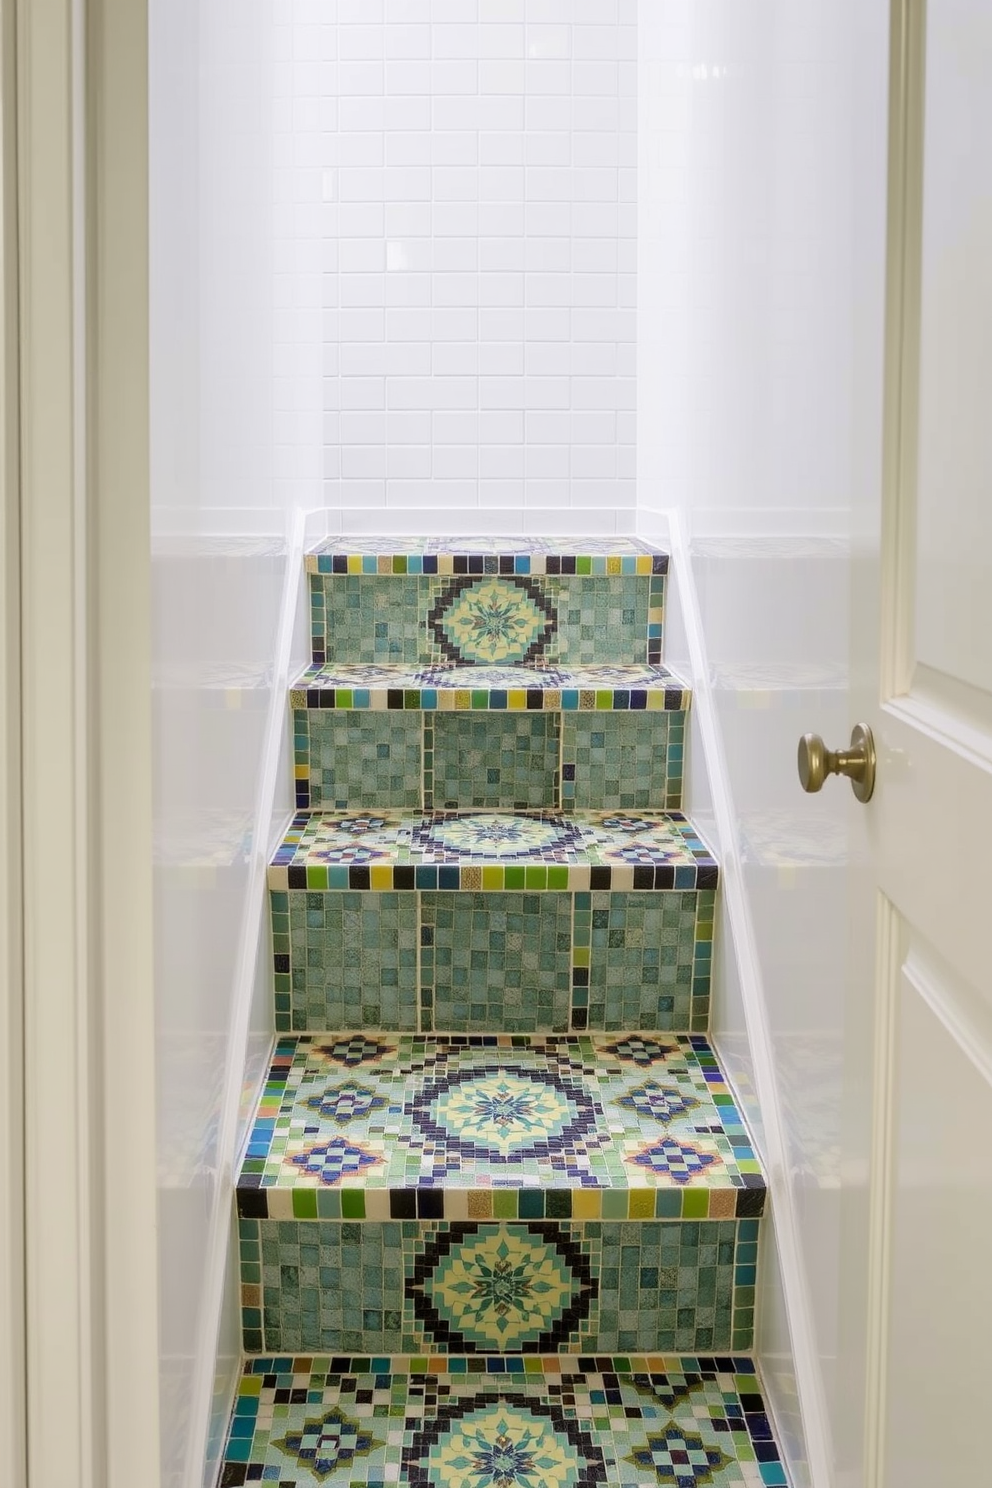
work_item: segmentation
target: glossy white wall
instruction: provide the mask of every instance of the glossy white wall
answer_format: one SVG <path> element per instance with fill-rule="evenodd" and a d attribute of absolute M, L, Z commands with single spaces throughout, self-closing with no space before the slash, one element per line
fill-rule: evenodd
<path fill-rule="evenodd" d="M 645 0 L 640 11 L 639 522 L 650 531 L 652 506 L 677 512 L 693 577 L 700 709 L 712 722 L 709 740 L 693 733 L 717 778 L 713 792 L 692 772 L 689 811 L 712 825 L 725 866 L 724 951 L 717 969 L 712 1030 L 759 1134 L 774 1189 L 762 1271 L 758 1350 L 798 1483 L 831 1483 L 851 1444 L 834 1440 L 844 1418 L 837 1372 L 844 1175 L 840 1161 L 844 1114 L 861 1077 L 857 1048 L 846 1047 L 842 996 L 847 957 L 847 803 L 839 790 L 804 798 L 795 774 L 797 736 L 816 730 L 835 747 L 851 729 L 847 693 L 850 501 L 859 483 L 877 479 L 878 429 L 867 429 L 853 393 L 859 357 L 881 344 L 884 243 L 887 5 L 759 1 L 744 8 L 721 0 Z"/>
<path fill-rule="evenodd" d="M 241 1103 L 263 1066 L 272 1032 L 270 961 L 263 907 L 264 869 L 273 834 L 291 808 L 285 705 L 286 670 L 304 657 L 293 645 L 293 602 L 300 576 L 301 524 L 290 521 L 292 508 L 317 495 L 306 479 L 308 428 L 290 415 L 306 406 L 308 387 L 307 331 L 290 311 L 299 285 L 294 259 L 280 254 L 274 203 L 280 185 L 274 166 L 274 51 L 269 4 L 154 2 L 150 8 L 150 132 L 155 966 L 163 1481 L 167 1488 L 196 1488 L 211 1474 L 241 1345 L 232 1221 L 233 1169 L 245 1114 Z"/>

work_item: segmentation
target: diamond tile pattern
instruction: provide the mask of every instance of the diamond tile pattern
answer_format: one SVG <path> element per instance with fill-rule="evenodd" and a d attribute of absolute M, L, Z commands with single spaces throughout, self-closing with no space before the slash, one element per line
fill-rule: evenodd
<path fill-rule="evenodd" d="M 374 573 L 325 574 L 310 572 L 311 641 L 313 662 L 420 665 L 434 663 L 505 664 L 514 662 L 570 665 L 660 663 L 665 583 L 664 575 L 612 574 L 578 577 L 541 575 L 528 577 L 385 575 Z"/>
<path fill-rule="evenodd" d="M 425 1488 L 468 1488 L 469 1483 L 505 1488 L 641 1488 L 652 1482 L 671 1488 L 785 1488 L 786 1481 L 751 1358 L 738 1356 L 636 1354 L 495 1360 L 454 1356 L 435 1361 L 407 1356 L 370 1358 L 342 1356 L 264 1356 L 245 1362 L 221 1472 L 220 1488 L 270 1480 L 286 1488 L 316 1483 L 338 1488 L 381 1488 L 398 1481 Z"/>
<path fill-rule="evenodd" d="M 279 1042 L 237 1187 L 243 1217 L 430 1218 L 437 1218 L 554 1217 L 553 1193 L 570 1196 L 559 1212 L 565 1218 L 756 1217 L 763 1205 L 764 1183 L 744 1125 L 705 1038 L 684 1035 L 661 1040 L 601 1037 L 532 1037 L 504 1035 L 456 1038 L 284 1039 Z M 387 1102 L 356 1116 L 346 1127 L 322 1114 L 324 1105 L 358 1067 L 362 1084 Z M 293 1190 L 340 1190 L 341 1205 L 334 1215 L 304 1197 L 297 1208 Z M 644 1098 L 645 1072 L 667 1096 L 665 1108 Z M 533 1190 L 543 1193 L 546 1213 L 534 1213 Z M 605 1194 L 617 1195 L 617 1209 L 604 1202 Z"/>
<path fill-rule="evenodd" d="M 496 1353 L 605 1352 L 652 1347 L 691 1352 L 745 1346 L 751 1337 L 758 1220 L 602 1222 L 535 1221 L 373 1222 L 241 1219 L 240 1228 L 243 1321 L 247 1346 L 254 1350 L 360 1352 Z"/>
<path fill-rule="evenodd" d="M 277 1044 L 237 1183 L 244 1347 L 266 1353 L 246 1363 L 221 1470 L 220 1488 L 270 1481 L 283 1487 L 382 1488 L 397 1481 L 425 1488 L 645 1488 L 786 1488 L 748 1348 L 753 1338 L 758 1236 L 766 1189 L 747 1131 L 706 1039 L 717 866 L 681 809 L 688 691 L 661 666 L 667 557 L 635 539 L 336 538 L 308 557 L 313 662 L 291 689 L 297 814 L 269 870 Z"/>

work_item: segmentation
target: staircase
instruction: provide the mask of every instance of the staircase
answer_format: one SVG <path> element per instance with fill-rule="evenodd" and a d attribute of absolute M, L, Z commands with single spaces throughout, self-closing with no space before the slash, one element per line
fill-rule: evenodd
<path fill-rule="evenodd" d="M 661 664 L 667 556 L 631 539 L 343 539 L 308 556 L 313 663 L 292 688 L 297 813 L 269 869 L 276 1046 L 237 1182 L 245 1363 L 220 1477 L 222 1488 L 258 1482 L 348 1488 L 399 1483 L 447 1488 L 551 1488 L 786 1484 L 752 1361 L 757 1245 L 766 1187 L 746 1129 L 706 1037 L 718 864 L 680 811 L 689 692 Z"/>

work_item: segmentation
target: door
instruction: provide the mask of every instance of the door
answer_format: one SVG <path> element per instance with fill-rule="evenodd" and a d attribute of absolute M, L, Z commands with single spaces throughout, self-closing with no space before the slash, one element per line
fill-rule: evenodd
<path fill-rule="evenodd" d="M 988 859 L 992 838 L 992 7 L 984 0 L 893 0 L 882 489 L 855 498 L 853 715 L 874 730 L 878 756 L 876 794 L 867 806 L 850 803 L 857 860 L 852 875 L 855 962 L 849 982 L 850 1022 L 861 1048 L 851 1053 L 845 1174 L 851 1199 L 841 1294 L 848 1340 L 845 1356 L 860 1428 L 841 1436 L 863 1443 L 863 1461 L 840 1464 L 837 1483 L 883 1488 L 992 1483 L 985 1362 L 992 1317 L 992 878 Z"/>

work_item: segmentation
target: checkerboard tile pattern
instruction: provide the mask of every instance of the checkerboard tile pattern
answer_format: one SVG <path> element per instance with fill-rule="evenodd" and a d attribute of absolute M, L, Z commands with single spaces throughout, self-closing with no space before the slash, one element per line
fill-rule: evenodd
<path fill-rule="evenodd" d="M 397 1221 L 357 1223 L 239 1220 L 244 1338 L 249 1351 L 526 1354 L 659 1348 L 676 1352 L 749 1347 L 752 1333 L 757 1220 L 613 1222 Z"/>
<path fill-rule="evenodd" d="M 245 1362 L 220 1476 L 220 1488 L 267 1481 L 289 1488 L 383 1488 L 398 1481 L 430 1488 L 462 1488 L 472 1482 L 520 1488 L 530 1485 L 635 1488 L 654 1482 L 680 1488 L 786 1488 L 787 1480 L 773 1437 L 754 1363 L 748 1355 L 628 1353 L 620 1355 L 514 1358 L 267 1355 Z"/>
<path fill-rule="evenodd" d="M 434 1036 L 351 1035 L 280 1039 L 238 1179 L 238 1209 L 244 1218 L 576 1218 L 755 1218 L 763 1210 L 765 1186 L 748 1134 L 708 1044 L 702 1036 Z"/>

